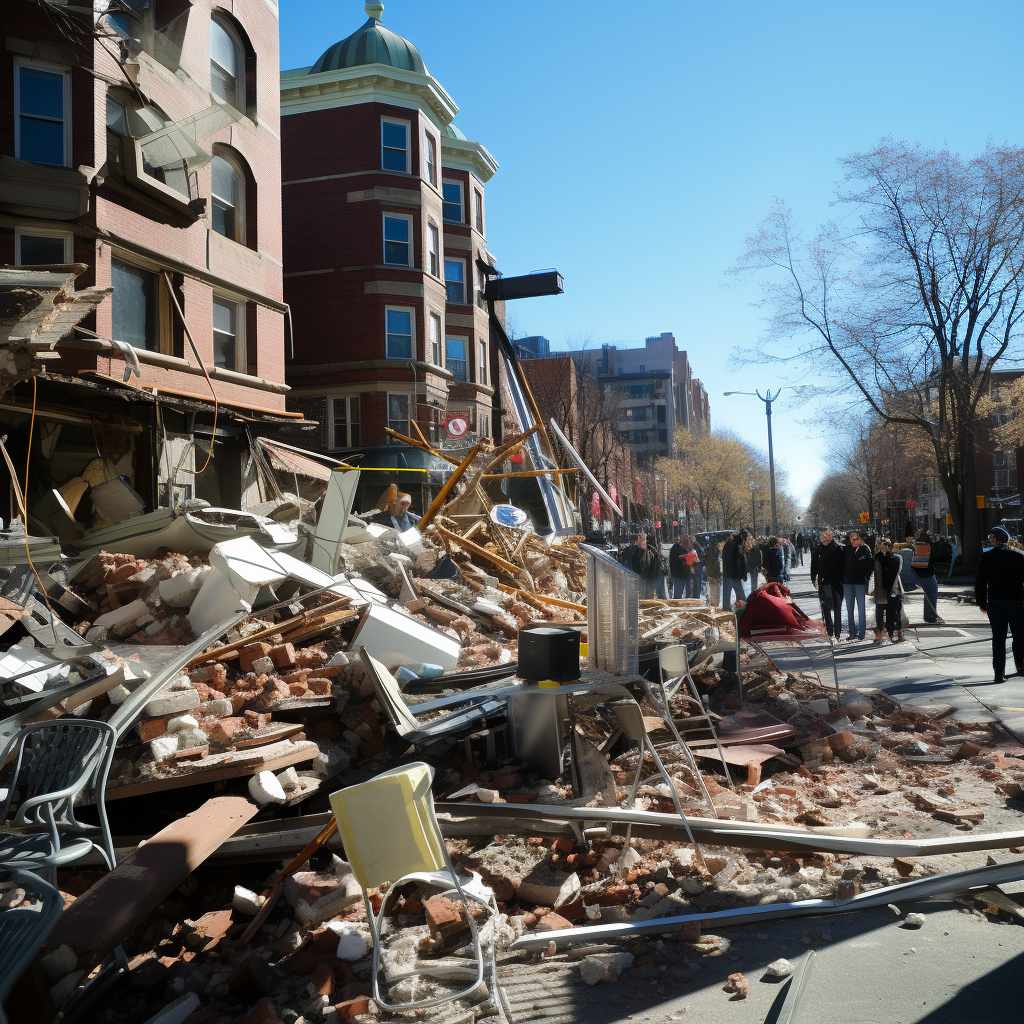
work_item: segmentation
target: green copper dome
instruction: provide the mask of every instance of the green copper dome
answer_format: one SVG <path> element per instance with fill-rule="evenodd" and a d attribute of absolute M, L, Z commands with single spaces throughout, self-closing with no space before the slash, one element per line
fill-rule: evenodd
<path fill-rule="evenodd" d="M 381 64 L 404 70 L 426 75 L 427 70 L 418 50 L 414 44 L 381 25 L 380 20 L 384 4 L 371 0 L 364 5 L 369 18 L 364 25 L 349 37 L 335 44 L 325 51 L 313 66 L 310 73 L 333 71 L 365 65 Z"/>

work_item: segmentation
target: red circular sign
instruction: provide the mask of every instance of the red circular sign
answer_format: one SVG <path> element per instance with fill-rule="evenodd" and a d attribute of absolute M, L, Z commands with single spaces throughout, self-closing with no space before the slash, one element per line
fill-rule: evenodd
<path fill-rule="evenodd" d="M 466 433 L 468 429 L 468 421 L 463 417 L 457 416 L 450 418 L 446 426 L 449 436 L 456 439 L 463 437 Z"/>

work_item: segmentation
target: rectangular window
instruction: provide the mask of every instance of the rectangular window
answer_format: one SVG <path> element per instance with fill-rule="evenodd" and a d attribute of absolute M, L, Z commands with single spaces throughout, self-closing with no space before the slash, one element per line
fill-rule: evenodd
<path fill-rule="evenodd" d="M 480 430 L 480 436 L 489 438 L 490 434 L 489 415 L 483 413 L 480 418 L 481 427 Z"/>
<path fill-rule="evenodd" d="M 333 425 L 332 448 L 352 448 L 359 447 L 361 443 L 360 400 L 358 395 L 332 399 L 332 419 Z"/>
<path fill-rule="evenodd" d="M 431 362 L 437 366 L 442 366 L 441 333 L 441 318 L 435 314 L 430 314 L 429 322 L 430 332 Z"/>
<path fill-rule="evenodd" d="M 467 382 L 467 367 L 466 338 L 446 337 L 446 369 L 458 380 Z"/>
<path fill-rule="evenodd" d="M 15 236 L 16 245 L 15 262 L 17 266 L 35 266 L 59 264 L 68 264 L 73 262 L 73 235 L 69 232 L 61 232 L 44 229 L 34 229 L 27 231 L 16 229 Z"/>
<path fill-rule="evenodd" d="M 385 214 L 383 218 L 384 224 L 384 263 L 392 265 L 411 266 L 412 240 L 412 220 L 410 216 Z"/>
<path fill-rule="evenodd" d="M 443 219 L 448 222 L 459 223 L 464 223 L 463 204 L 463 191 L 461 182 L 445 180 L 442 185 L 443 199 Z"/>
<path fill-rule="evenodd" d="M 413 359 L 413 335 L 412 322 L 413 314 L 411 310 L 386 308 L 386 354 L 387 358 L 402 359 Z"/>
<path fill-rule="evenodd" d="M 480 266 L 477 264 L 475 273 L 476 281 L 476 303 L 481 309 L 486 308 L 485 292 L 486 286 L 486 276 Z"/>
<path fill-rule="evenodd" d="M 486 345 L 484 340 L 480 339 L 478 343 L 478 358 L 477 377 L 478 383 L 487 384 Z"/>
<path fill-rule="evenodd" d="M 382 119 L 382 169 L 409 173 L 409 126 L 407 122 Z"/>
<path fill-rule="evenodd" d="M 389 394 L 387 395 L 388 409 L 388 427 L 393 430 L 406 436 L 409 434 L 409 396 L 405 394 Z M 390 443 L 399 443 L 393 438 L 389 438 Z"/>
<path fill-rule="evenodd" d="M 238 367 L 239 339 L 239 328 L 242 320 L 238 315 L 238 304 L 229 300 L 215 295 L 213 299 L 213 332 L 214 366 L 235 371 Z"/>
<path fill-rule="evenodd" d="M 436 172 L 436 149 L 433 137 L 428 133 L 425 134 L 426 150 L 426 176 L 429 183 L 436 187 L 437 183 Z"/>
<path fill-rule="evenodd" d="M 71 166 L 70 115 L 70 78 L 68 72 L 58 68 L 15 61 L 15 156 L 20 160 L 58 166 Z"/>
<path fill-rule="evenodd" d="M 429 273 L 436 278 L 440 278 L 440 249 L 439 230 L 437 226 L 433 224 L 428 224 L 429 244 Z"/>
<path fill-rule="evenodd" d="M 454 303 L 465 303 L 465 264 L 463 260 L 453 259 L 445 259 L 444 264 L 447 301 Z"/>
<path fill-rule="evenodd" d="M 474 190 L 474 207 L 475 227 L 478 232 L 484 234 L 483 221 L 483 208 L 482 195 L 479 190 Z"/>
<path fill-rule="evenodd" d="M 111 282 L 114 289 L 112 300 L 112 339 L 125 342 L 137 348 L 155 351 L 159 351 L 159 277 L 155 274 L 115 259 L 111 262 Z"/>

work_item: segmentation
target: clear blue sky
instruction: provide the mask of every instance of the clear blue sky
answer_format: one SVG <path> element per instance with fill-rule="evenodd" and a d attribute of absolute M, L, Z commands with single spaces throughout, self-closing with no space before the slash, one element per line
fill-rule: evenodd
<path fill-rule="evenodd" d="M 724 276 L 774 196 L 784 196 L 809 226 L 827 217 L 840 156 L 866 148 L 885 135 L 973 154 L 987 141 L 1024 143 L 1024 0 L 843 2 L 613 2 L 609 0 L 385 0 L 384 24 L 417 44 L 428 68 L 461 107 L 457 123 L 469 138 L 482 142 L 502 165 L 488 187 L 488 244 L 506 274 L 556 266 L 565 277 L 565 295 L 516 303 L 518 330 L 545 335 L 560 349 L 574 336 L 621 343 L 672 330 L 710 394 L 713 422 L 764 446 L 764 408 L 754 399 L 722 398 L 722 392 L 786 384 L 773 367 L 729 368 L 730 351 L 750 345 L 762 331 L 755 287 Z M 304 67 L 365 21 L 362 0 L 281 0 L 281 67 Z M 813 412 L 782 394 L 774 416 L 777 460 L 788 470 L 793 492 L 804 501 L 824 471 L 819 427 L 808 422 Z"/>

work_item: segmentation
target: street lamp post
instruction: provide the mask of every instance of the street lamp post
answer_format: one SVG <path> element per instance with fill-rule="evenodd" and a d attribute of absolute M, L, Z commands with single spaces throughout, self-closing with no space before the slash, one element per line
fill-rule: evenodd
<path fill-rule="evenodd" d="M 755 536 L 757 535 L 756 524 L 755 497 L 755 492 L 756 484 L 754 480 L 750 480 L 751 496 L 752 520 L 752 531 Z"/>
<path fill-rule="evenodd" d="M 725 397 L 739 394 L 756 396 L 765 403 L 767 423 L 770 482 L 772 521 L 772 534 L 778 536 L 778 526 L 776 502 L 776 487 L 773 448 L 772 425 L 772 404 L 778 397 L 782 389 L 778 388 L 773 396 L 770 389 L 763 396 L 760 391 L 752 392 L 736 391 L 723 393 Z"/>

